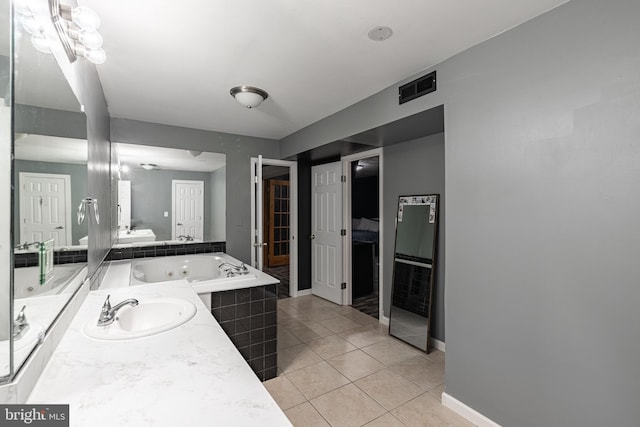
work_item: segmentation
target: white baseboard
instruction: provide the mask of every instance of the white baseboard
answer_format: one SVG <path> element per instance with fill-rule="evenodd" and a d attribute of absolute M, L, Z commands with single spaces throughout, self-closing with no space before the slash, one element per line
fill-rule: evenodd
<path fill-rule="evenodd" d="M 440 351 L 445 352 L 445 344 L 444 342 L 434 338 L 430 338 L 430 343 L 433 348 Z"/>
<path fill-rule="evenodd" d="M 445 392 L 442 392 L 442 405 L 450 409 L 479 427 L 502 427 L 498 424 L 477 411 L 463 403 Z"/>
<path fill-rule="evenodd" d="M 379 322 L 383 324 L 388 326 L 389 324 L 389 318 L 383 315 L 379 318 Z"/>
<path fill-rule="evenodd" d="M 304 290 L 298 290 L 297 295 L 297 297 L 308 295 L 310 295 L 312 294 L 312 290 L 310 289 L 306 289 Z"/>

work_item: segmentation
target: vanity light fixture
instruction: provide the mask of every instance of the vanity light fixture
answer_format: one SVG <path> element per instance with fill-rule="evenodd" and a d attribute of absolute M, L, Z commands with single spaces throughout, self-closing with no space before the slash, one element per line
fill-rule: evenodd
<path fill-rule="evenodd" d="M 250 86 L 238 86 L 231 89 L 230 93 L 236 100 L 239 103 L 243 106 L 250 109 L 256 107 L 269 97 L 268 93 L 262 89 Z"/>
<path fill-rule="evenodd" d="M 157 164 L 149 163 L 141 163 L 140 166 L 146 170 L 152 170 L 157 168 Z"/>
<path fill-rule="evenodd" d="M 103 40 L 101 35 L 97 31 L 100 25 L 100 19 L 96 12 L 85 6 L 80 6 L 73 8 L 69 5 L 61 4 L 59 0 L 48 0 L 51 19 L 69 60 L 72 64 L 79 57 L 83 57 L 95 64 L 103 64 L 106 60 L 106 52 L 102 48 Z"/>
<path fill-rule="evenodd" d="M 14 9 L 19 21 L 26 32 L 31 35 L 31 44 L 40 52 L 50 54 L 51 52 L 50 41 L 46 36 L 42 27 L 34 15 L 30 7 L 28 0 L 19 0 L 14 3 Z"/>

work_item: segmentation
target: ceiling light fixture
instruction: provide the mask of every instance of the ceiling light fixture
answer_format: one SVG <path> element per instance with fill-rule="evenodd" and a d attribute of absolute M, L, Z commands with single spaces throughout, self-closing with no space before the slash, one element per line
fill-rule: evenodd
<path fill-rule="evenodd" d="M 187 150 L 187 151 L 191 156 L 195 158 L 196 157 L 200 156 L 203 152 L 198 150 Z"/>
<path fill-rule="evenodd" d="M 157 168 L 157 164 L 149 163 L 141 163 L 140 166 L 146 170 L 152 170 Z"/>
<path fill-rule="evenodd" d="M 101 35 L 96 31 L 100 26 L 100 19 L 96 12 L 85 6 L 81 6 L 73 8 L 69 5 L 61 4 L 59 0 L 48 0 L 51 19 L 69 60 L 72 64 L 79 57 L 83 57 L 95 64 L 103 64 L 106 60 L 106 52 L 102 48 L 103 40 Z"/>
<path fill-rule="evenodd" d="M 236 100 L 239 103 L 243 106 L 250 109 L 256 107 L 269 97 L 267 92 L 261 89 L 255 87 L 249 86 L 238 86 L 231 89 L 230 93 Z"/>
<path fill-rule="evenodd" d="M 370 30 L 368 34 L 369 39 L 376 41 L 382 41 L 386 40 L 392 36 L 393 32 L 390 27 L 382 26 L 377 26 Z"/>

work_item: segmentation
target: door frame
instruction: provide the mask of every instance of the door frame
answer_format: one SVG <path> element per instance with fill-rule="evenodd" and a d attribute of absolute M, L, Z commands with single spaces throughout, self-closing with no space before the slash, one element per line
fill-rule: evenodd
<path fill-rule="evenodd" d="M 379 267 L 378 271 L 379 277 L 378 283 L 379 307 L 379 321 L 384 323 L 385 316 L 383 311 L 384 303 L 384 234 L 384 220 L 383 216 L 384 208 L 384 197 L 383 184 L 384 182 L 383 151 L 382 147 L 370 150 L 361 152 L 341 157 L 343 165 L 343 174 L 346 178 L 346 184 L 343 193 L 343 215 L 346 232 L 343 254 L 344 260 L 343 268 L 344 280 L 346 284 L 345 294 L 343 300 L 343 305 L 352 305 L 353 301 L 352 276 L 352 246 L 350 243 L 352 240 L 352 223 L 351 218 L 352 212 L 351 199 L 352 191 L 351 162 L 372 157 L 379 157 L 379 179 L 378 183 L 379 197 Z"/>
<path fill-rule="evenodd" d="M 41 178 L 63 179 L 65 188 L 65 207 L 67 214 L 65 217 L 65 234 L 67 242 L 66 246 L 73 246 L 71 218 L 72 214 L 71 205 L 71 176 L 67 174 L 57 174 L 28 172 L 19 172 L 19 182 L 20 206 L 19 210 L 20 232 L 20 240 L 24 239 L 25 233 L 24 214 L 26 210 L 24 191 L 25 179 L 29 176 L 34 176 Z"/>
<path fill-rule="evenodd" d="M 297 162 L 293 161 L 263 158 L 251 157 L 250 177 L 251 197 L 251 229 L 250 238 L 252 265 L 255 263 L 255 252 L 253 249 L 255 234 L 259 231 L 254 229 L 254 225 L 256 221 L 256 191 L 254 177 L 254 170 L 260 159 L 260 165 L 280 166 L 289 168 L 290 214 L 290 242 L 289 283 L 289 297 L 298 297 L 298 244 L 299 238 L 297 237 L 298 231 L 298 175 Z M 263 183 L 259 182 L 261 191 Z M 261 241 L 264 241 L 263 236 L 261 236 Z M 263 234 L 265 230 L 261 230 Z M 261 204 L 260 209 L 263 208 Z"/>
<path fill-rule="evenodd" d="M 200 187 L 201 190 L 200 195 L 202 206 L 202 211 L 201 226 L 203 241 L 205 240 L 204 231 L 204 208 L 205 210 L 204 201 L 204 181 L 200 180 L 172 180 L 172 198 L 171 202 L 172 210 L 171 223 L 172 221 L 172 240 L 176 240 L 176 208 L 175 204 L 176 200 L 176 184 L 193 184 L 197 183 Z"/>

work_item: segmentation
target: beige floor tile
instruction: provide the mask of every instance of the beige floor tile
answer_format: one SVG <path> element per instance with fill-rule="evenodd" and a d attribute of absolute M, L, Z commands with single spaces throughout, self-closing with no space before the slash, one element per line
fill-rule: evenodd
<path fill-rule="evenodd" d="M 366 423 L 365 427 L 401 427 L 405 425 L 402 422 L 389 413 L 387 413 L 367 424 Z"/>
<path fill-rule="evenodd" d="M 440 385 L 428 391 L 435 399 L 440 402 L 442 401 L 442 394 L 445 390 L 445 384 L 440 384 Z"/>
<path fill-rule="evenodd" d="M 330 319 L 321 321 L 320 324 L 324 326 L 330 330 L 335 333 L 339 333 L 345 331 L 353 329 L 360 328 L 362 325 L 342 315 L 338 315 L 338 316 Z"/>
<path fill-rule="evenodd" d="M 445 407 L 428 392 L 389 412 L 408 426 L 425 427 L 472 427 L 472 424 L 457 414 Z"/>
<path fill-rule="evenodd" d="M 385 368 L 383 364 L 373 358 L 360 350 L 356 350 L 354 351 L 337 356 L 328 360 L 328 362 L 342 374 L 353 381 L 374 373 Z"/>
<path fill-rule="evenodd" d="M 320 338 L 328 336 L 334 333 L 328 329 L 320 324 L 315 322 L 308 322 L 304 323 L 301 323 L 297 326 L 288 330 L 303 342 L 308 342 Z"/>
<path fill-rule="evenodd" d="M 278 367 L 285 373 L 311 365 L 323 360 L 304 344 L 297 345 L 285 348 L 278 351 Z"/>
<path fill-rule="evenodd" d="M 340 427 L 361 426 L 369 422 L 382 415 L 387 411 L 353 384 L 349 384 L 311 400 L 311 403 L 326 420 L 334 427 Z"/>
<path fill-rule="evenodd" d="M 319 363 L 302 368 L 287 374 L 287 376 L 290 380 L 299 390 L 309 400 L 336 389 L 349 383 L 349 380 L 341 374 L 329 364 L 323 361 Z"/>
<path fill-rule="evenodd" d="M 307 401 L 307 399 L 284 374 L 262 383 L 277 403 L 281 410 L 285 410 Z"/>
<path fill-rule="evenodd" d="M 306 402 L 302 404 L 285 411 L 284 411 L 290 422 L 296 427 L 329 427 L 329 425 L 310 403 Z"/>
<path fill-rule="evenodd" d="M 357 348 L 337 335 L 331 335 L 311 341 L 307 345 L 317 354 L 324 359 L 329 359 L 342 354 L 355 350 Z"/>
<path fill-rule="evenodd" d="M 377 343 L 363 348 L 361 349 L 382 363 L 388 366 L 403 362 L 403 361 L 421 354 L 408 345 L 392 338 L 388 338 Z"/>
<path fill-rule="evenodd" d="M 343 314 L 344 316 L 353 320 L 363 326 L 375 325 L 379 323 L 378 319 L 357 310 L 347 314 Z"/>
<path fill-rule="evenodd" d="M 351 330 L 340 333 L 340 336 L 359 348 L 371 345 L 384 340 L 388 338 L 388 334 L 386 330 L 382 330 L 376 326 L 370 326 Z"/>
<path fill-rule="evenodd" d="M 317 322 L 325 320 L 334 318 L 341 315 L 334 310 L 329 308 L 320 307 L 322 308 L 312 308 L 305 311 L 305 315 L 309 320 L 313 322 Z"/>
<path fill-rule="evenodd" d="M 398 373 L 419 386 L 425 391 L 428 391 L 444 383 L 444 367 L 429 360 L 423 356 L 415 356 L 397 364 L 391 366 L 391 369 Z"/>
<path fill-rule="evenodd" d="M 278 349 L 281 349 L 295 345 L 301 344 L 303 342 L 299 339 L 288 330 L 286 329 L 278 329 L 277 344 Z"/>
<path fill-rule="evenodd" d="M 356 385 L 388 410 L 393 409 L 424 393 L 422 389 L 405 378 L 389 369 L 385 369 L 363 378 L 355 382 Z"/>
<path fill-rule="evenodd" d="M 439 350 L 432 350 L 426 357 L 433 362 L 439 364 L 444 365 L 445 363 L 445 353 Z"/>
<path fill-rule="evenodd" d="M 355 312 L 360 312 L 351 306 L 343 305 L 342 306 L 338 306 L 333 310 L 335 311 L 339 314 L 347 316 Z"/>

